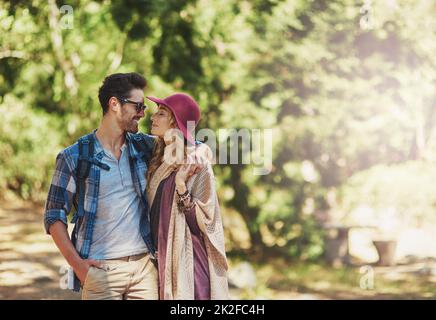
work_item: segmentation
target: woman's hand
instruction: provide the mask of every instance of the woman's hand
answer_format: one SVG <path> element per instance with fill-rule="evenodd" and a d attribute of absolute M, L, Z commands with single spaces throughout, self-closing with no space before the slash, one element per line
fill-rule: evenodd
<path fill-rule="evenodd" d="M 183 194 L 186 190 L 186 181 L 193 175 L 200 172 L 203 168 L 204 168 L 205 164 L 201 162 L 196 162 L 197 158 L 192 156 L 188 156 L 188 161 L 180 167 L 179 168 L 175 178 L 176 188 L 179 194 Z"/>
<path fill-rule="evenodd" d="M 195 169 L 196 169 L 194 164 L 188 164 L 190 163 L 182 165 L 180 168 L 179 168 L 175 178 L 176 184 L 177 185 L 181 185 L 186 183 L 186 182 L 189 178 L 191 176 L 195 173 Z"/>
<path fill-rule="evenodd" d="M 197 165 L 188 163 L 181 166 L 178 171 L 176 175 L 175 181 L 176 185 L 176 192 L 178 195 L 178 200 L 177 205 L 180 211 L 186 213 L 184 209 L 187 209 L 191 202 L 191 196 L 187 190 L 186 181 L 195 173 Z"/>

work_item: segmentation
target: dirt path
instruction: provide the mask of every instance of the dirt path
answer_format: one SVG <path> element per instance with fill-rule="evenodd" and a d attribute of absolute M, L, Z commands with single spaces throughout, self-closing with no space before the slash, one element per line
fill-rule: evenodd
<path fill-rule="evenodd" d="M 45 234 L 43 223 L 43 207 L 19 201 L 12 202 L 0 202 L 0 299 L 7 299 L 80 300 L 80 294 L 67 289 L 61 289 L 65 277 L 67 264 L 55 245 L 50 236 Z M 238 299 L 237 291 L 232 290 L 231 299 Z"/>
<path fill-rule="evenodd" d="M 80 299 L 80 295 L 68 290 L 61 290 L 60 280 L 64 275 L 61 269 L 66 263 L 58 251 L 50 236 L 45 234 L 42 219 L 43 215 L 42 208 L 28 203 L 13 203 L 15 204 L 1 203 L 0 208 L 0 299 L 60 299 L 65 300 Z"/>
<path fill-rule="evenodd" d="M 45 234 L 43 223 L 43 208 L 32 204 L 18 201 L 0 202 L 0 299 L 50 299 L 71 300 L 80 299 L 80 295 L 62 287 L 63 280 L 67 277 L 65 272 L 67 265 L 49 235 Z M 433 283 L 436 279 L 436 261 L 421 265 L 397 266 L 390 268 L 376 268 L 375 272 L 384 278 L 389 277 L 402 282 L 397 282 L 399 288 L 389 288 L 387 282 L 383 285 L 388 287 L 371 292 L 366 292 L 351 290 L 352 286 L 342 288 L 343 280 L 326 287 L 323 279 L 311 279 L 311 286 L 319 284 L 321 289 L 305 287 L 304 280 L 293 281 L 294 285 L 291 290 L 282 286 L 272 289 L 275 293 L 268 298 L 277 299 L 354 299 L 413 298 L 436 299 Z M 235 299 L 244 298 L 244 294 L 236 289 L 231 289 L 230 298 Z M 261 292 L 256 298 L 264 298 Z M 326 279 L 330 276 L 326 273 Z"/>
<path fill-rule="evenodd" d="M 0 202 L 0 299 L 11 299 L 76 300 L 80 299 L 80 294 L 67 289 L 61 289 L 61 283 L 65 276 L 64 269 L 67 265 L 50 236 L 45 234 L 43 223 L 43 208 L 34 204 L 18 201 Z M 301 295 L 288 292 L 279 299 L 307 299 L 316 298 L 312 295 Z M 239 290 L 231 289 L 231 299 L 239 299 Z"/>

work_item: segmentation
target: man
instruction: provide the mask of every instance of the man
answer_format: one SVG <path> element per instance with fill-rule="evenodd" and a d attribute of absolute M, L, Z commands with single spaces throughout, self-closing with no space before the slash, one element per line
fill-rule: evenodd
<path fill-rule="evenodd" d="M 46 204 L 44 222 L 47 233 L 51 235 L 58 248 L 75 272 L 75 291 L 82 289 L 82 299 L 158 299 L 158 277 L 154 261 L 156 253 L 151 240 L 148 211 L 149 207 L 146 196 L 146 182 L 147 158 L 150 158 L 154 141 L 153 136 L 137 133 L 139 120 L 144 117 L 144 89 L 147 81 L 138 73 L 126 73 L 107 76 L 99 90 L 99 100 L 104 113 L 99 128 L 88 136 L 87 142 L 81 145 L 77 142 L 58 153 L 56 167 Z M 89 139 L 93 145 L 93 153 L 87 161 L 90 166 L 86 179 L 78 180 L 78 161 L 84 158 L 79 149 L 89 145 Z M 67 231 L 67 217 L 74 206 L 76 210 L 72 220 L 75 224 L 72 240 Z M 152 146 L 145 153 L 138 148 L 138 142 Z M 83 187 L 83 192 L 77 192 L 79 185 Z"/>

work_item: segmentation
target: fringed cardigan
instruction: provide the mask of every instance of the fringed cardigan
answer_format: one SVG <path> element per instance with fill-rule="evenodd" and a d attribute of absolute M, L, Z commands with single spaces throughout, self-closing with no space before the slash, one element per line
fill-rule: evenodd
<path fill-rule="evenodd" d="M 224 233 L 216 191 L 215 180 L 211 164 L 207 164 L 200 172 L 192 176 L 187 182 L 187 188 L 191 194 L 195 207 L 195 214 L 198 226 L 203 233 L 208 258 L 210 281 L 210 292 L 212 300 L 220 300 L 229 299 L 227 273 L 228 267 L 224 244 Z M 183 212 L 179 211 L 177 204 L 178 197 L 175 191 L 174 194 L 169 224 L 166 254 L 165 273 L 164 283 L 160 284 L 164 286 L 164 300 L 180 299 L 185 300 L 194 299 L 194 273 L 193 250 L 191 235 Z M 176 169 L 175 165 L 169 164 L 164 161 L 151 178 L 148 190 L 148 200 L 150 205 L 152 204 L 158 187 L 161 181 L 165 179 Z"/>

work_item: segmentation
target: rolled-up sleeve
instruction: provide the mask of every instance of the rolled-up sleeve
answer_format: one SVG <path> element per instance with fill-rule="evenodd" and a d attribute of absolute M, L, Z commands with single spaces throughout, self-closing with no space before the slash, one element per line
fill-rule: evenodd
<path fill-rule="evenodd" d="M 72 172 L 65 158 L 65 154 L 62 152 L 58 154 L 56 161 L 56 167 L 49 190 L 45 206 L 44 221 L 44 225 L 46 233 L 49 234 L 49 229 L 51 225 L 57 221 L 62 221 L 67 227 L 68 223 L 67 216 L 71 209 L 72 205 L 72 200 L 74 196 L 76 187 Z"/>

